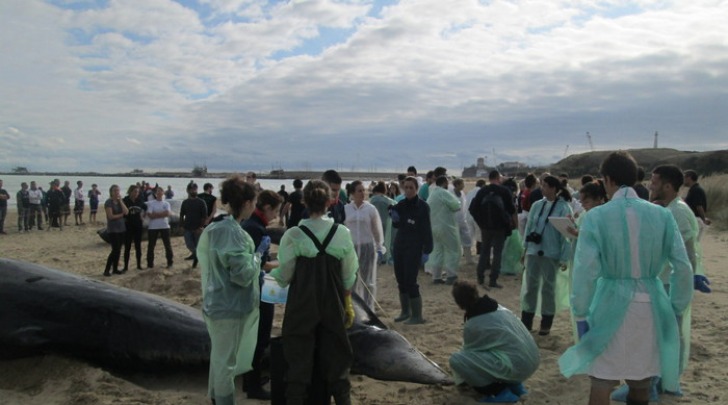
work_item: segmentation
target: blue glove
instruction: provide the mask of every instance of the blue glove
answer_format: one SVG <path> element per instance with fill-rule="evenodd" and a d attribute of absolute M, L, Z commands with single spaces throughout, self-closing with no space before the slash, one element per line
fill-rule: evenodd
<path fill-rule="evenodd" d="M 421 259 L 421 263 L 424 264 L 429 260 L 429 254 L 425 253 L 423 253 Z"/>
<path fill-rule="evenodd" d="M 271 239 L 270 236 L 265 235 L 267 236 L 263 236 L 257 249 L 256 248 L 256 253 L 258 253 L 262 255 L 269 249 L 271 243 Z"/>
<path fill-rule="evenodd" d="M 400 217 L 398 212 L 396 210 L 392 209 L 391 211 L 390 209 L 390 216 L 392 220 L 392 222 L 397 223 L 400 221 Z"/>
<path fill-rule="evenodd" d="M 711 284 L 710 283 L 706 276 L 702 275 L 694 275 L 694 289 L 700 291 L 704 293 L 711 293 L 711 289 L 707 286 Z"/>
<path fill-rule="evenodd" d="M 378 250 L 377 252 L 377 256 L 378 262 L 379 263 L 383 262 L 383 258 L 384 256 L 382 252 Z"/>
<path fill-rule="evenodd" d="M 583 321 L 576 321 L 576 324 L 577 334 L 580 340 L 589 330 L 589 325 L 587 321 L 585 320 L 581 320 Z"/>

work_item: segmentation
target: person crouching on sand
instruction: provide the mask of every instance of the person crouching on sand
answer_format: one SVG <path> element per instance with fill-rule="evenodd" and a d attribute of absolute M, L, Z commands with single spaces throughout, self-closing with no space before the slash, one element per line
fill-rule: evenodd
<path fill-rule="evenodd" d="M 477 286 L 471 282 L 459 281 L 453 285 L 452 294 L 457 305 L 464 310 L 463 348 L 451 356 L 449 361 L 456 384 L 467 384 L 479 393 L 486 396 L 479 401 L 491 403 L 517 402 L 526 391 L 522 383 L 536 371 L 540 362 L 539 350 L 531 334 L 519 319 L 509 310 L 499 304 L 487 295 L 479 297 Z"/>

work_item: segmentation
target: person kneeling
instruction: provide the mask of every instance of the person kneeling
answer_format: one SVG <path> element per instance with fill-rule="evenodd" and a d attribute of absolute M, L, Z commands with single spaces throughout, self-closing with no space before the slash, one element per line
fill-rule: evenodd
<path fill-rule="evenodd" d="M 460 281 L 453 284 L 452 295 L 457 305 L 464 310 L 463 348 L 451 356 L 449 362 L 454 374 L 454 379 L 457 384 L 465 383 L 474 388 L 478 393 L 486 395 L 479 402 L 517 402 L 520 396 L 526 393 L 522 383 L 535 372 L 539 365 L 540 359 L 538 348 L 532 336 L 519 319 L 510 311 L 488 296 L 479 297 L 476 285 L 470 282 Z"/>

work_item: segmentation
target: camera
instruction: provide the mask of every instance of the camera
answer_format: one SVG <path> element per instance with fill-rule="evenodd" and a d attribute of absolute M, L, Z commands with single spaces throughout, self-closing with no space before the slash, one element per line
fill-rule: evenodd
<path fill-rule="evenodd" d="M 542 240 L 542 236 L 540 233 L 534 232 L 529 233 L 531 234 L 526 235 L 526 242 L 531 242 L 536 244 L 540 244 Z"/>

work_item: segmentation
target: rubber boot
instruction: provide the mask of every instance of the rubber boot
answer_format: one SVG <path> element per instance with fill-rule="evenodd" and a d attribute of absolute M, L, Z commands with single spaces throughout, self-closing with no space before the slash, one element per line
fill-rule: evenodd
<path fill-rule="evenodd" d="M 399 297 L 401 308 L 401 314 L 394 319 L 395 322 L 401 322 L 409 319 L 411 315 L 409 294 L 404 293 L 399 293 Z"/>
<path fill-rule="evenodd" d="M 411 325 L 418 324 L 422 324 L 426 322 L 422 317 L 422 300 L 421 296 L 416 298 L 410 298 L 409 300 L 411 308 L 411 317 L 403 323 Z"/>
<path fill-rule="evenodd" d="M 553 323 L 554 315 L 542 315 L 540 327 L 540 329 L 538 333 L 540 336 L 544 336 L 549 335 L 551 327 Z"/>
<path fill-rule="evenodd" d="M 523 323 L 527 330 L 531 331 L 532 329 L 533 323 L 533 319 L 535 315 L 535 313 L 531 312 L 522 311 L 521 318 L 522 323 Z"/>

